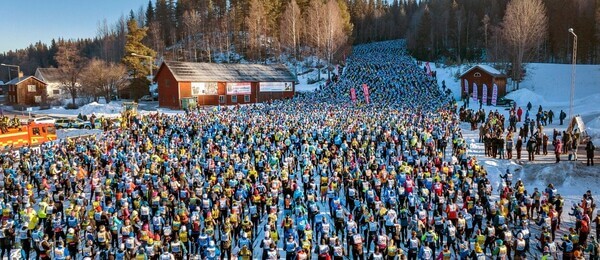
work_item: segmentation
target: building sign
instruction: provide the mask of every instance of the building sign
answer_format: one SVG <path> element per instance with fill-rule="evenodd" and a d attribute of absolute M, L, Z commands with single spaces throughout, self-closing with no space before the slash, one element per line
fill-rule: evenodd
<path fill-rule="evenodd" d="M 260 85 L 260 92 L 288 92 L 293 90 L 292 83 L 293 82 L 261 82 Z"/>
<path fill-rule="evenodd" d="M 227 83 L 227 94 L 230 95 L 240 95 L 251 94 L 251 83 L 249 82 L 244 82 L 240 83 Z"/>
<path fill-rule="evenodd" d="M 191 85 L 191 92 L 192 96 L 205 95 L 217 95 L 218 86 L 216 82 L 192 82 Z"/>

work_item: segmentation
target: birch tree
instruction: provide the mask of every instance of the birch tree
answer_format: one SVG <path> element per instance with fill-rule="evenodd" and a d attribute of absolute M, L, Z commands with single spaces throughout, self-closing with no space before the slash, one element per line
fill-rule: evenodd
<path fill-rule="evenodd" d="M 260 60 L 263 56 L 261 51 L 262 49 L 262 40 L 265 36 L 265 32 L 267 25 L 265 17 L 266 13 L 263 4 L 261 0 L 251 0 L 250 5 L 250 10 L 246 18 L 247 22 L 248 38 L 249 56 Z"/>
<path fill-rule="evenodd" d="M 324 29 L 326 45 L 326 57 L 329 64 L 331 64 L 333 60 L 334 56 L 338 49 L 344 45 L 347 41 L 347 36 L 344 31 L 344 27 L 341 14 L 340 7 L 337 0 L 328 0 L 326 7 L 327 15 L 324 22 L 325 27 Z"/>
<path fill-rule="evenodd" d="M 201 24 L 201 18 L 200 14 L 196 11 L 186 11 L 183 16 L 183 21 L 185 29 L 185 36 L 186 34 L 185 40 L 187 48 L 191 53 L 189 60 L 196 62 L 198 61 L 197 52 L 198 52 L 197 48 L 198 46 L 197 42 L 199 31 Z"/>
<path fill-rule="evenodd" d="M 311 1 L 308 12 L 306 12 L 307 28 L 305 31 L 305 37 L 310 46 L 313 51 L 313 55 L 319 58 L 322 58 L 321 54 L 322 54 L 321 50 L 325 49 L 325 17 L 327 17 L 323 2 L 320 0 Z"/>
<path fill-rule="evenodd" d="M 501 32 L 504 40 L 511 54 L 512 64 L 512 74 L 513 80 L 517 82 L 517 89 L 519 83 L 522 79 L 522 68 L 523 60 L 543 43 L 547 36 L 547 31 L 548 19 L 546 15 L 546 8 L 542 0 L 513 0 L 507 5 L 506 13 L 501 25 Z"/>
<path fill-rule="evenodd" d="M 282 30 L 280 36 L 282 44 L 284 45 L 293 56 L 295 60 L 298 60 L 298 50 L 301 28 L 301 12 L 296 0 L 291 0 L 286 7 L 284 12 L 280 23 L 280 27 Z"/>

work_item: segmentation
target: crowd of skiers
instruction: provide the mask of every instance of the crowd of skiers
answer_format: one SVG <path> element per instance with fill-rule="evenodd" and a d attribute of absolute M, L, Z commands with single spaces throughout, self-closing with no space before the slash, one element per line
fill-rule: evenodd
<path fill-rule="evenodd" d="M 596 236 L 600 217 L 594 216 L 595 202 L 590 191 L 569 211 L 577 220 L 573 226 L 560 222 L 565 201 L 553 186 L 530 191 L 507 170 L 497 188 L 475 157 L 469 155 L 456 105 L 405 53 L 404 41 L 394 41 L 358 46 L 339 80 L 314 93 L 269 104 L 207 110 L 201 109 L 177 115 L 151 114 L 134 117 L 129 128 L 107 131 L 97 136 L 66 139 L 42 145 L 39 150 L 27 148 L 1 154 L 3 172 L 0 176 L 0 204 L 3 216 L 0 228 L 0 258 L 15 252 L 23 259 L 135 259 L 139 260 L 212 259 L 488 259 L 564 257 L 570 259 L 598 257 L 598 245 L 591 226 L 596 223 Z M 371 104 L 352 104 L 347 94 L 350 86 L 359 87 L 363 82 L 370 85 Z M 485 120 L 493 127 L 505 123 L 499 115 L 492 113 Z M 573 228 L 565 237 L 554 237 L 557 229 Z"/>

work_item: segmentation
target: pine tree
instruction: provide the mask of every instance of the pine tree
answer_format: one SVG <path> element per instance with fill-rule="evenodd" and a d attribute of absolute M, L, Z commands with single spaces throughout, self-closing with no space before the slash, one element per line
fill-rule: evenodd
<path fill-rule="evenodd" d="M 146 36 L 147 28 L 139 28 L 137 22 L 134 20 L 129 20 L 127 24 L 128 32 L 126 39 L 125 49 L 126 55 L 122 58 L 122 63 L 127 67 L 129 74 L 133 79 L 130 84 L 131 93 L 133 98 L 136 99 L 148 93 L 149 79 L 145 76 L 151 74 L 151 68 L 156 52 L 143 44 L 142 42 L 145 36 Z M 132 55 L 135 53 L 139 55 L 149 56 L 153 58 L 151 59 Z"/>
<path fill-rule="evenodd" d="M 156 21 L 158 22 L 162 41 L 164 41 L 167 46 L 173 44 L 170 36 L 170 30 L 172 29 L 170 26 L 170 11 L 168 6 L 166 0 L 157 0 L 156 5 Z"/>
<path fill-rule="evenodd" d="M 148 3 L 148 5 L 146 9 L 146 22 L 145 26 L 148 27 L 149 27 L 151 23 L 155 20 L 155 13 L 153 5 L 151 0 L 149 0 Z"/>
<path fill-rule="evenodd" d="M 432 19 L 430 11 L 427 5 L 426 5 L 423 12 L 419 25 L 417 33 L 417 51 L 416 56 L 420 59 L 427 59 L 431 58 L 430 53 L 432 41 L 431 32 L 432 27 L 431 22 L 432 24 Z"/>

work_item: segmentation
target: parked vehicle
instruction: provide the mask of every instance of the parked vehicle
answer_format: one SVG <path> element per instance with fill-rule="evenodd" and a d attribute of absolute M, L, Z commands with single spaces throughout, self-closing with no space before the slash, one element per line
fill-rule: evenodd
<path fill-rule="evenodd" d="M 33 118 L 29 119 L 29 123 L 41 123 L 50 124 L 54 124 L 56 123 L 56 119 L 51 117 L 36 117 L 38 118 Z"/>
<path fill-rule="evenodd" d="M 57 119 L 55 125 L 57 129 L 66 128 L 89 129 L 91 129 L 91 122 L 87 121 L 77 118 L 75 119 L 65 118 L 63 119 Z"/>
<path fill-rule="evenodd" d="M 515 102 L 514 100 L 505 98 L 506 97 L 501 97 L 497 99 L 496 106 L 506 107 L 510 107 L 514 106 Z"/>
<path fill-rule="evenodd" d="M 71 127 L 71 123 L 75 120 L 66 118 L 56 119 L 55 125 L 56 129 L 66 128 L 70 128 Z"/>
<path fill-rule="evenodd" d="M 70 127 L 72 128 L 87 129 L 91 129 L 91 123 L 88 121 L 87 121 L 77 118 L 72 122 Z"/>
<path fill-rule="evenodd" d="M 156 96 L 150 95 L 146 95 L 142 97 L 138 100 L 143 101 L 158 101 L 158 97 Z"/>

